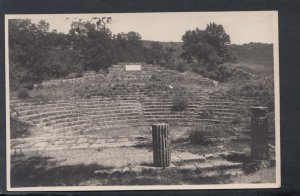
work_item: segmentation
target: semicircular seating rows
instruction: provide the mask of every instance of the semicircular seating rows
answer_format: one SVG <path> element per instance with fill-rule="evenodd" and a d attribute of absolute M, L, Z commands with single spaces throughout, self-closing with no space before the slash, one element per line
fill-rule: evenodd
<path fill-rule="evenodd" d="M 214 125 L 219 124 L 231 124 L 237 113 L 242 111 L 246 114 L 250 103 L 254 100 L 250 99 L 242 98 L 235 100 L 230 100 L 226 99 L 220 95 L 211 96 L 206 93 L 200 92 L 187 92 L 194 95 L 191 97 L 185 96 L 187 104 L 186 109 L 182 111 L 174 111 L 172 108 L 173 101 L 172 97 L 163 92 L 157 92 L 151 96 L 144 92 L 143 86 L 133 85 L 129 85 L 118 89 L 116 94 L 112 97 L 94 96 L 90 98 L 77 98 L 73 97 L 69 99 L 50 101 L 46 103 L 39 103 L 28 100 L 20 100 L 15 97 L 11 97 L 10 104 L 11 108 L 18 113 L 17 118 L 22 121 L 29 122 L 39 128 L 42 128 L 52 135 L 60 136 L 65 135 L 72 135 L 82 133 L 96 132 L 105 129 L 147 126 L 159 122 L 166 122 L 171 125 L 186 126 L 191 126 L 203 122 Z"/>

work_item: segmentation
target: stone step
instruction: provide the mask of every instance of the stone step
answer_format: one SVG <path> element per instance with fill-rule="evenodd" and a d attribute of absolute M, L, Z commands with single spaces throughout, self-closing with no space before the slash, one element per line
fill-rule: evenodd
<path fill-rule="evenodd" d="M 111 98 L 109 99 L 96 98 L 84 99 L 76 98 L 78 99 L 73 98 L 68 100 L 64 100 L 48 101 L 48 102 L 43 104 L 36 102 L 29 101 L 25 102 L 21 101 L 17 103 L 12 103 L 11 105 L 16 108 L 19 107 L 30 106 L 34 107 L 35 106 L 43 105 L 46 106 L 61 105 L 65 104 L 68 105 L 71 103 L 76 104 L 80 103 L 82 105 L 87 105 L 95 103 L 100 103 L 107 104 L 112 103 L 119 102 L 122 104 L 126 104 L 135 103 L 138 101 L 134 100 L 124 100 L 120 99 L 117 101 Z"/>
<path fill-rule="evenodd" d="M 56 111 L 45 113 L 35 114 L 24 116 L 22 116 L 18 117 L 19 120 L 24 121 L 30 121 L 40 118 L 55 116 L 57 116 L 63 114 L 69 114 L 71 113 L 76 114 L 81 112 L 78 110 L 59 110 L 61 111 Z"/>
<path fill-rule="evenodd" d="M 187 173 L 191 175 L 195 174 L 199 177 L 217 177 L 224 176 L 228 177 L 231 176 L 244 175 L 244 172 L 242 171 L 243 163 L 232 162 L 220 159 L 221 160 L 213 160 L 199 161 L 193 162 L 189 164 L 182 164 L 178 163 L 172 164 L 168 167 L 163 168 L 150 166 L 123 167 L 111 169 L 99 170 L 95 170 L 94 174 L 101 178 L 109 176 L 123 175 L 144 176 L 151 175 L 151 176 L 155 175 L 159 176 L 160 174 L 173 176 L 175 172 L 178 175 Z"/>
<path fill-rule="evenodd" d="M 137 107 L 141 106 L 140 104 L 130 105 L 131 106 L 121 105 L 115 105 L 111 104 L 113 105 L 92 105 L 87 107 L 80 105 L 75 105 L 59 107 L 52 107 L 50 108 L 48 107 L 37 109 L 28 110 L 18 111 L 18 114 L 22 116 L 26 116 L 28 115 L 41 113 L 54 111 L 65 110 L 79 110 L 116 110 L 114 109 L 123 110 L 127 110 L 134 109 Z"/>
<path fill-rule="evenodd" d="M 43 108 L 35 109 L 28 110 L 18 111 L 18 114 L 21 116 L 29 116 L 29 115 L 42 113 L 55 111 L 64 110 L 73 110 L 71 109 L 77 110 L 76 106 L 72 105 L 74 106 L 70 106 L 54 107 L 50 107 L 52 108 L 47 107 Z"/>
<path fill-rule="evenodd" d="M 77 113 L 73 114 L 67 113 L 66 114 L 56 115 L 58 116 L 53 116 L 42 118 L 35 119 L 30 122 L 33 122 L 34 124 L 46 124 L 48 121 L 49 123 L 53 122 L 67 119 L 68 118 L 77 117 L 81 117 L 81 114 Z M 45 125 L 41 125 L 43 126 Z"/>
<path fill-rule="evenodd" d="M 102 119 L 110 119 L 115 118 L 128 119 L 141 117 L 139 113 L 111 113 L 113 114 L 103 115 L 105 114 L 95 115 L 88 115 L 84 114 L 76 115 L 70 116 L 72 115 L 67 116 L 61 119 L 59 115 L 57 118 L 52 118 L 52 120 L 45 120 L 47 119 L 39 120 L 33 120 L 32 122 L 40 127 L 43 126 L 47 126 L 52 125 L 57 123 L 70 122 L 78 120 L 87 119 L 93 120 L 97 119 L 101 120 Z"/>
<path fill-rule="evenodd" d="M 152 112 L 168 112 L 166 111 L 171 112 L 185 112 L 183 111 L 190 112 L 197 112 L 198 110 L 198 108 L 196 107 L 188 107 L 188 106 L 182 111 L 175 111 L 171 108 L 173 108 L 173 106 L 164 107 L 160 107 L 152 106 L 153 107 L 144 106 L 143 111 L 147 113 L 147 112 L 151 113 Z"/>
<path fill-rule="evenodd" d="M 117 115 L 119 113 L 132 113 L 136 112 L 140 113 L 141 111 L 141 109 L 135 108 L 129 109 L 115 108 L 111 110 L 105 109 L 98 109 L 96 108 L 92 110 L 90 109 L 86 110 L 81 108 L 82 109 L 77 108 L 79 109 L 67 110 L 63 110 L 53 111 L 41 113 L 19 116 L 18 119 L 26 121 L 34 120 L 38 118 L 42 118 L 46 117 L 55 116 L 63 114 L 73 114 L 71 113 L 85 115 L 95 114 L 93 115 L 100 114 L 109 114 L 113 113 Z"/>
<path fill-rule="evenodd" d="M 109 119 L 97 119 L 97 121 L 96 122 L 92 120 L 81 120 L 68 122 L 60 123 L 55 124 L 51 126 L 54 130 L 60 128 L 64 128 L 71 127 L 75 125 L 93 124 L 96 124 L 100 126 L 106 125 L 117 124 L 123 123 L 126 124 L 131 123 L 135 123 L 140 121 L 140 119 L 134 118 L 121 119 L 115 118 L 111 118 Z"/>
<path fill-rule="evenodd" d="M 204 108 L 222 108 L 227 109 L 228 107 L 228 109 L 232 108 L 236 108 L 234 106 L 226 105 L 207 105 L 201 104 L 199 107 L 199 109 Z"/>
<path fill-rule="evenodd" d="M 31 121 L 38 127 L 46 127 L 53 126 L 58 124 L 72 122 L 84 120 L 86 120 L 88 119 L 84 116 L 75 116 L 73 117 L 59 118 L 55 120 L 42 122 L 38 121 Z"/>
<path fill-rule="evenodd" d="M 66 122 L 57 123 L 53 125 L 51 125 L 51 128 L 56 129 L 62 127 L 67 127 L 76 125 L 80 125 L 88 123 L 91 123 L 91 121 L 87 119 L 83 119 L 83 120 L 74 121 Z"/>
<path fill-rule="evenodd" d="M 19 112 L 25 111 L 28 110 L 35 110 L 47 108 L 62 107 L 74 106 L 73 104 L 69 103 L 61 103 L 59 104 L 41 104 L 35 105 L 21 106 L 17 107 L 11 104 L 11 109 L 13 109 Z"/>
<path fill-rule="evenodd" d="M 227 124 L 232 122 L 230 121 L 223 120 L 213 119 L 197 119 L 198 122 L 203 122 L 215 124 L 223 124 L 221 123 Z"/>
<path fill-rule="evenodd" d="M 215 108 L 211 110 L 214 112 L 235 112 L 236 114 L 236 110 L 234 109 L 226 108 L 222 109 L 224 108 L 220 109 Z M 207 111 L 207 108 L 198 108 L 198 112 L 205 111 Z"/>
<path fill-rule="evenodd" d="M 197 115 L 194 112 L 194 111 L 187 110 L 181 111 L 164 110 L 145 110 L 145 108 L 143 113 L 145 116 L 152 115 L 160 115 L 158 114 L 167 115 Z"/>

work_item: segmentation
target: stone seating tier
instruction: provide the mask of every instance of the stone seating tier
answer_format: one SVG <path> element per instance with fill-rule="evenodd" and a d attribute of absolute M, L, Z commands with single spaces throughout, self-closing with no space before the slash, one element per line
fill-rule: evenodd
<path fill-rule="evenodd" d="M 82 128 L 87 129 L 91 127 L 102 129 L 110 127 L 119 127 L 149 125 L 156 122 L 167 122 L 173 125 L 193 125 L 199 122 L 205 122 L 212 125 L 225 123 L 230 124 L 234 118 L 238 108 L 249 103 L 249 99 L 243 98 L 236 100 L 231 100 L 225 99 L 221 96 L 215 96 L 211 98 L 205 93 L 201 92 L 188 92 L 190 95 L 185 97 L 188 104 L 186 110 L 181 112 L 172 110 L 173 103 L 172 96 L 148 96 L 145 93 L 136 91 L 135 95 L 126 94 L 126 89 L 121 91 L 119 96 L 112 98 L 97 96 L 79 99 L 73 98 L 66 100 L 50 101 L 44 104 L 34 102 L 19 100 L 13 97 L 11 103 L 12 108 L 18 112 L 20 120 L 31 122 L 39 127 L 46 127 L 50 130 L 52 129 L 58 133 Z M 213 118 L 199 118 L 199 113 L 203 112 L 213 110 Z M 191 93 L 194 96 L 190 97 Z"/>

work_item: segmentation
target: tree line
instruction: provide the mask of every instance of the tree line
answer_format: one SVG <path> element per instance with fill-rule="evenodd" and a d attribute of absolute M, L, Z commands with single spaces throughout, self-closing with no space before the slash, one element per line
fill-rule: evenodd
<path fill-rule="evenodd" d="M 75 77 L 81 77 L 84 71 L 94 70 L 95 71 L 106 70 L 113 64 L 120 62 L 144 62 L 152 64 L 157 64 L 167 67 L 172 67 L 176 60 L 174 54 L 175 48 L 171 46 L 165 46 L 159 42 L 153 42 L 147 47 L 144 46 L 141 36 L 138 32 L 132 32 L 113 34 L 108 28 L 100 26 L 96 23 L 81 20 L 72 22 L 70 29 L 68 33 L 60 33 L 55 30 L 50 31 L 50 25 L 46 21 L 42 20 L 36 24 L 27 19 L 9 19 L 9 51 L 10 73 L 10 84 L 11 88 L 15 89 L 21 86 L 28 88 L 33 88 L 33 84 L 42 82 L 44 80 L 53 78 L 66 77 L 71 74 Z M 211 22 L 204 31 L 198 29 L 186 32 L 183 36 L 183 52 L 180 57 L 188 64 L 196 64 L 196 67 L 204 67 L 212 69 L 225 62 L 232 60 L 232 58 L 228 52 L 227 45 L 230 44 L 230 37 L 226 34 L 222 25 L 217 25 Z"/>

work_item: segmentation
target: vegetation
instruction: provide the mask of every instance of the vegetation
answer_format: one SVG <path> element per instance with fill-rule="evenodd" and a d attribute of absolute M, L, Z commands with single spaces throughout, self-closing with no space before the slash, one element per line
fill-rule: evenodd
<path fill-rule="evenodd" d="M 22 99 L 29 99 L 31 97 L 29 91 L 28 90 L 24 88 L 20 88 L 17 92 L 17 98 Z"/>
<path fill-rule="evenodd" d="M 201 145 L 206 146 L 212 144 L 212 143 L 209 139 L 208 141 L 207 135 L 206 133 L 201 131 L 202 130 L 196 129 L 191 131 L 190 130 L 189 137 L 191 144 L 197 145 Z"/>
<path fill-rule="evenodd" d="M 178 87 L 177 87 L 174 89 L 175 93 L 173 98 L 172 109 L 174 111 L 182 111 L 186 109 L 187 107 L 187 101 L 185 95 L 184 97 L 183 89 Z"/>
<path fill-rule="evenodd" d="M 10 120 L 10 127 L 11 133 L 10 131 L 11 137 L 11 139 L 22 138 L 22 137 L 26 137 L 30 135 L 30 130 L 29 130 L 31 126 L 30 124 L 23 122 L 17 119 L 18 118 L 11 117 Z"/>
<path fill-rule="evenodd" d="M 205 30 L 201 30 L 197 28 L 194 30 L 190 30 L 185 33 L 182 38 L 183 42 L 183 48 L 184 52 L 182 53 L 181 57 L 189 62 L 198 62 L 202 66 L 208 67 L 212 69 L 219 64 L 225 63 L 230 61 L 230 54 L 227 46 L 231 43 L 229 35 L 225 31 L 222 25 L 218 25 L 214 23 L 211 23 L 207 25 Z"/>
<path fill-rule="evenodd" d="M 274 81 L 273 77 L 268 77 L 266 78 L 256 78 L 248 80 L 242 81 L 241 80 L 235 81 L 230 85 L 231 87 L 227 90 L 226 95 L 229 97 L 254 97 L 259 98 L 256 100 L 258 100 L 256 104 L 261 106 L 265 106 L 269 107 L 270 110 L 274 110 Z"/>
<path fill-rule="evenodd" d="M 63 77 L 77 77 L 82 76 L 83 71 L 94 70 L 94 71 L 105 70 L 114 63 L 121 62 L 140 62 L 145 61 L 149 63 L 172 67 L 170 66 L 174 61 L 174 56 L 175 48 L 170 46 L 166 47 L 159 42 L 154 42 L 148 47 L 144 47 L 140 34 L 136 32 L 120 33 L 113 35 L 109 29 L 92 22 L 83 20 L 73 21 L 68 34 L 58 33 L 56 30 L 50 31 L 50 25 L 46 22 L 42 20 L 38 24 L 33 23 L 28 19 L 10 19 L 9 24 L 10 73 L 10 84 L 12 89 L 15 90 L 20 86 L 25 88 L 32 89 L 34 85 L 48 79 Z"/>

